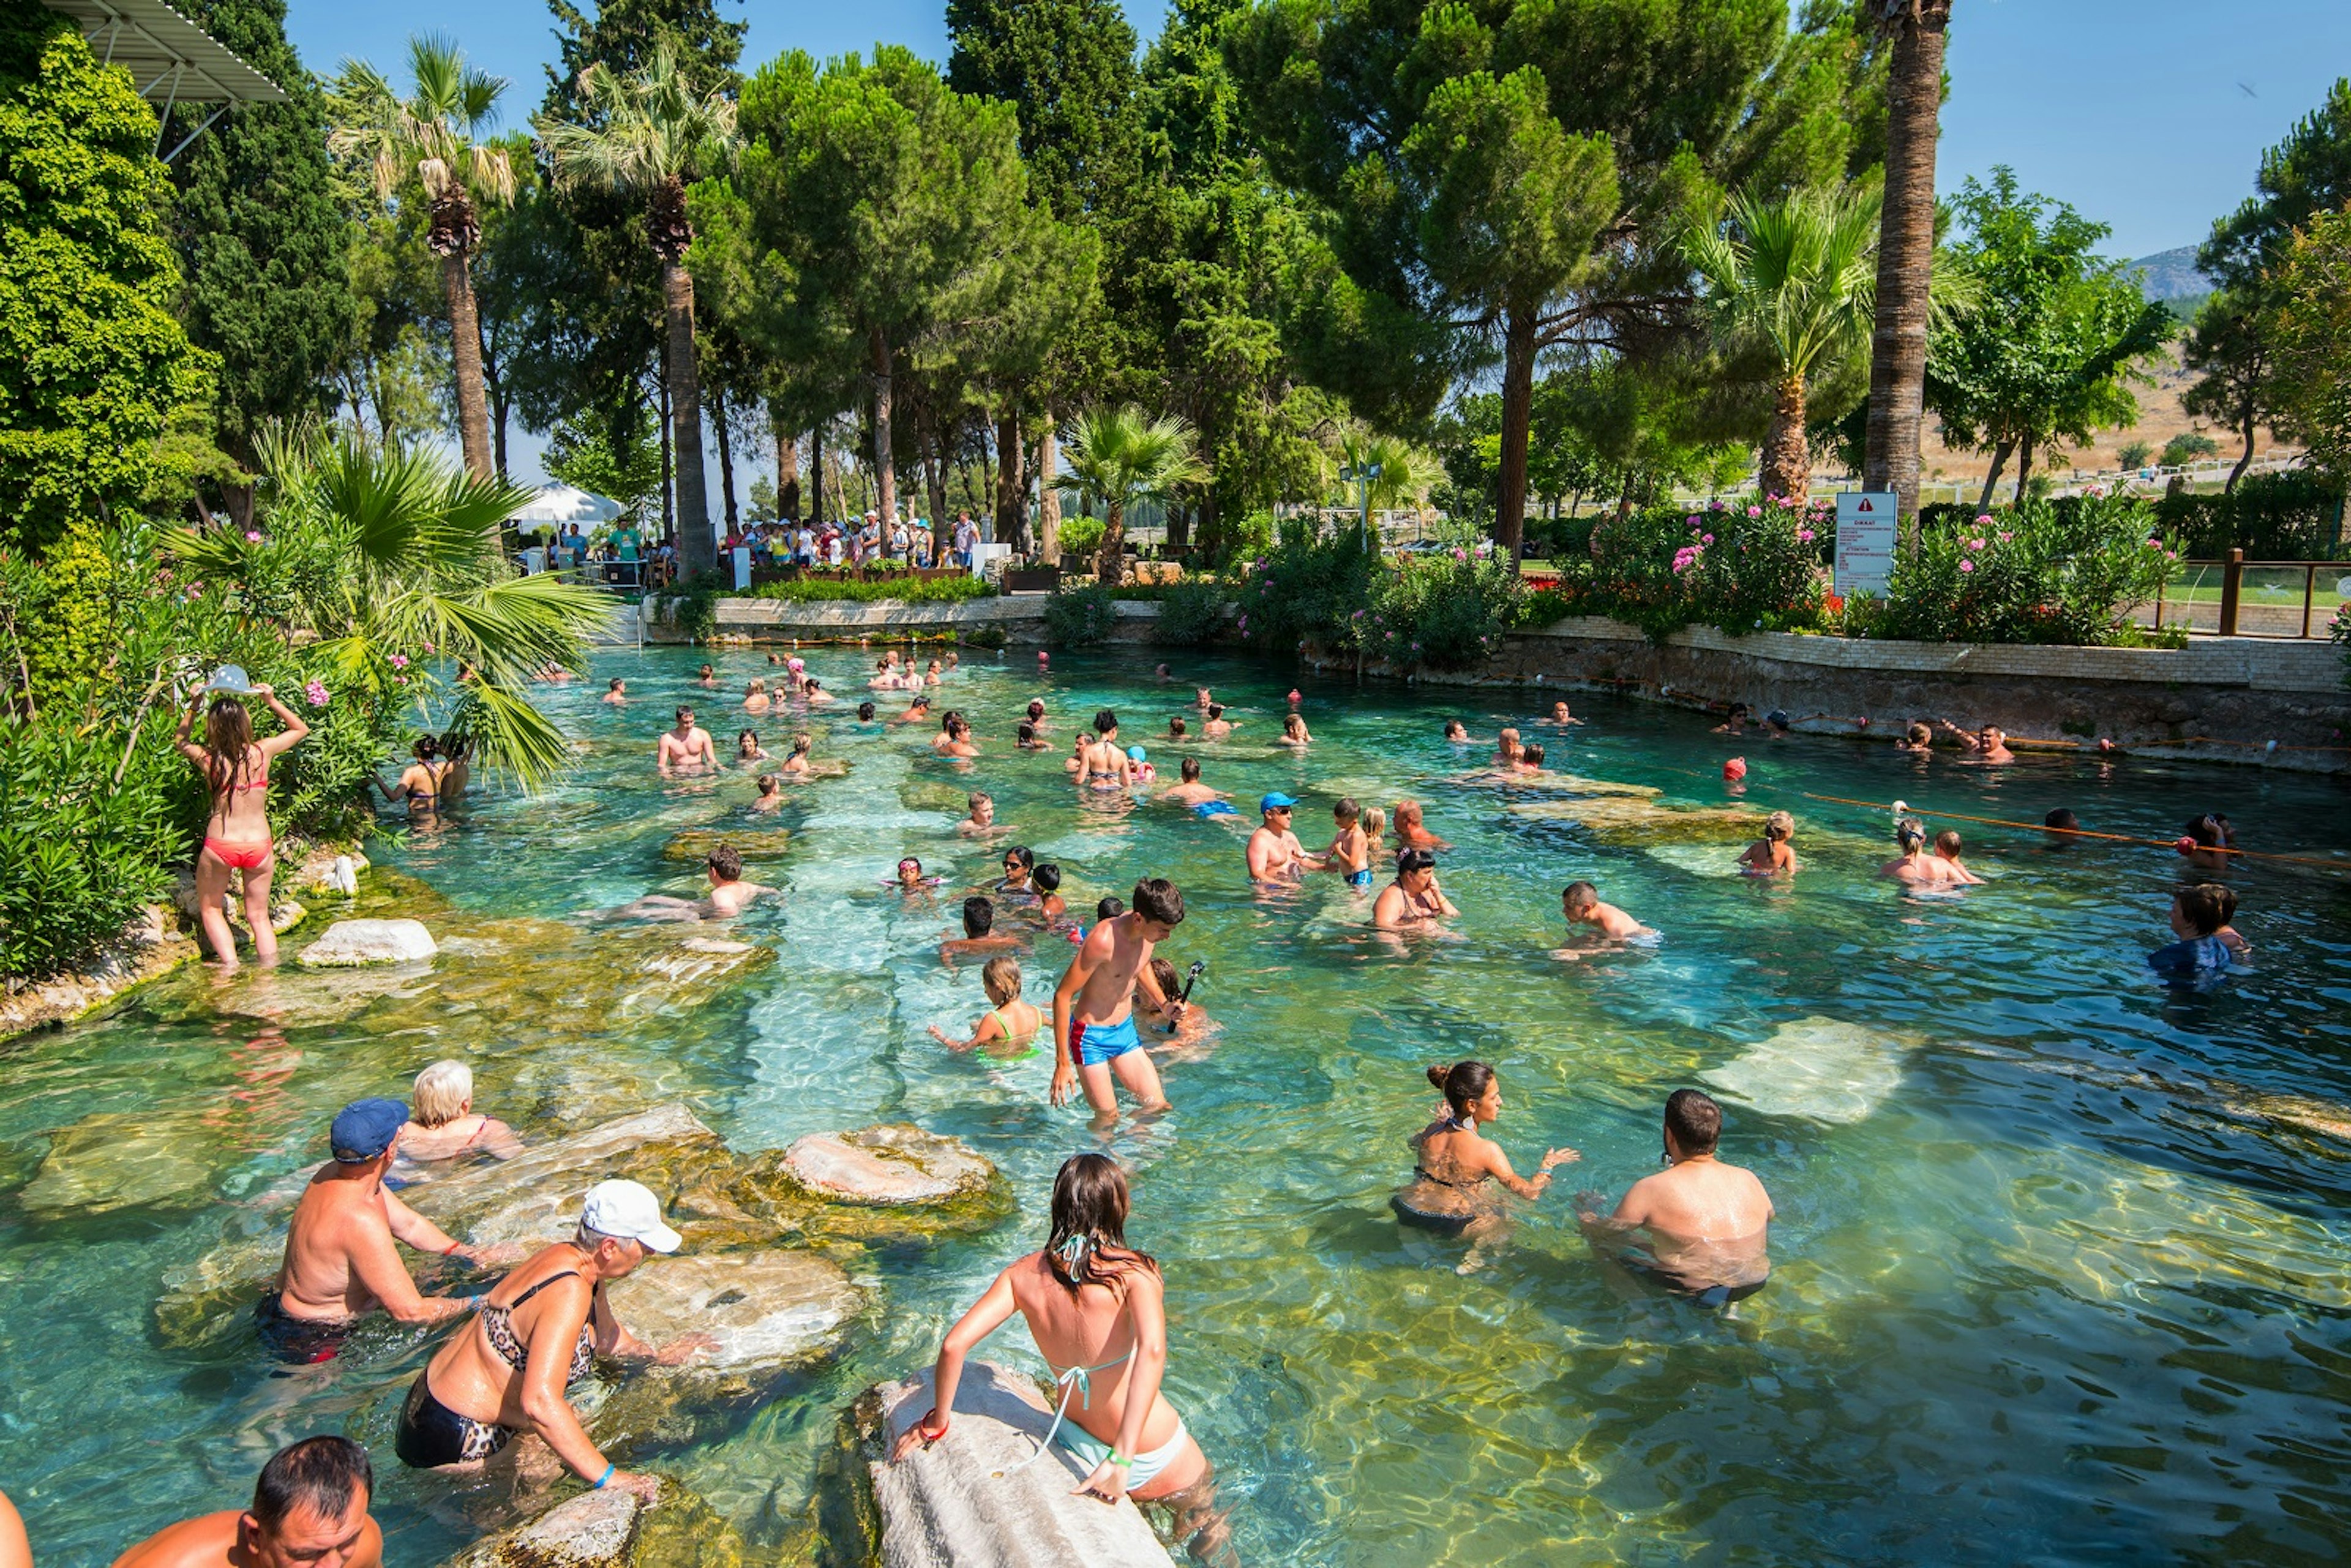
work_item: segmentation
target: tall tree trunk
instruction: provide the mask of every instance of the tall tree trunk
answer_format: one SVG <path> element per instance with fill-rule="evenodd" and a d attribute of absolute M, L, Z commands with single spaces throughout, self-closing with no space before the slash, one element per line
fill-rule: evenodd
<path fill-rule="evenodd" d="M 1104 586 L 1117 586 L 1123 581 L 1123 544 L 1124 504 L 1119 497 L 1113 496 L 1106 498 L 1105 525 L 1096 560 L 1097 581 Z"/>
<path fill-rule="evenodd" d="M 2028 429 L 2021 437 L 2018 445 L 2018 467 L 2013 501 L 2021 505 L 2026 498 L 2028 483 L 2032 468 L 2035 444 L 2033 433 Z"/>
<path fill-rule="evenodd" d="M 669 357 L 667 342 L 664 339 L 663 350 L 664 371 L 659 392 L 661 470 L 662 534 L 664 539 L 674 540 L 674 469 L 670 382 L 666 369 Z"/>
<path fill-rule="evenodd" d="M 2241 457 L 2231 470 L 2224 485 L 2224 494 L 2232 494 L 2253 459 L 2256 424 L 2256 413 L 2249 400 L 2241 427 L 2243 444 Z"/>
<path fill-rule="evenodd" d="M 1044 428 L 1038 438 L 1039 548 L 1043 565 L 1058 567 L 1060 551 L 1061 497 L 1056 483 L 1058 469 L 1057 429 L 1051 411 L 1048 408 Z"/>
<path fill-rule="evenodd" d="M 925 444 L 929 449 L 925 455 L 925 465 L 933 559 L 936 559 L 944 551 L 943 531 L 946 528 L 947 461 L 943 443 L 935 421 L 925 421 Z"/>
<path fill-rule="evenodd" d="M 1171 549 L 1188 548 L 1190 540 L 1190 507 L 1179 507 L 1171 503 L 1167 509 L 1167 544 Z"/>
<path fill-rule="evenodd" d="M 1204 487 L 1201 495 L 1196 543 L 1199 553 L 1212 564 L 1222 547 L 1220 517 L 1214 487 Z"/>
<path fill-rule="evenodd" d="M 1810 456 L 1806 436 L 1806 386 L 1802 372 L 1791 371 L 1776 387 L 1774 406 L 1764 441 L 1760 476 L 1766 497 L 1804 501 L 1808 497 Z"/>
<path fill-rule="evenodd" d="M 490 423 L 496 474 L 500 480 L 509 479 L 508 434 L 511 393 L 493 389 L 489 399 Z"/>
<path fill-rule="evenodd" d="M 1936 212 L 1935 171 L 1944 51 L 1950 0 L 1907 0 L 1886 24 L 1894 35 L 1887 85 L 1886 154 L 1867 411 L 1864 489 L 1895 492 L 1905 538 L 1916 541 L 1927 328 Z"/>
<path fill-rule="evenodd" d="M 1989 510 L 1999 477 L 2013 450 L 2013 443 L 2002 441 L 1995 444 L 1993 458 L 1979 499 L 1978 512 Z"/>
<path fill-rule="evenodd" d="M 874 465 L 878 495 L 876 509 L 885 531 L 895 518 L 896 487 L 892 433 L 893 382 L 891 349 L 883 331 L 877 327 L 870 333 L 869 345 L 873 402 Z"/>
<path fill-rule="evenodd" d="M 1499 508 L 1496 522 L 1496 542 L 1500 559 L 1515 565 L 1521 553 L 1528 477 L 1528 451 L 1536 342 L 1533 317 L 1514 312 L 1506 319 L 1504 340 L 1505 355 L 1500 438 Z"/>
<path fill-rule="evenodd" d="M 1018 406 L 1008 396 L 997 422 L 996 439 L 998 456 L 994 539 L 1023 549 L 1027 546 L 1026 463 Z"/>
<path fill-rule="evenodd" d="M 824 451 L 824 423 L 820 421 L 812 426 L 810 441 L 810 466 L 816 492 L 810 516 L 812 521 L 822 521 L 826 504 L 825 486 L 827 470 Z"/>
<path fill-rule="evenodd" d="M 778 421 L 773 426 L 778 468 L 778 514 L 779 520 L 796 520 L 799 515 L 800 498 L 797 440 Z"/>
<path fill-rule="evenodd" d="M 722 388 L 714 388 L 712 396 L 714 419 L 720 463 L 723 513 L 727 531 L 734 531 L 740 524 L 736 491 L 734 465 L 724 392 Z"/>
<path fill-rule="evenodd" d="M 667 318 L 669 398 L 675 465 L 674 486 L 681 567 L 685 575 L 715 569 L 716 554 L 706 495 L 694 323 L 694 292 L 692 277 L 681 262 L 664 260 L 663 274 L 665 313 Z"/>
<path fill-rule="evenodd" d="M 497 471 L 493 467 L 478 315 L 470 277 L 468 249 L 461 245 L 443 256 L 441 264 L 452 329 L 453 356 L 456 381 L 458 424 L 463 460 L 469 474 L 478 478 L 489 478 Z"/>

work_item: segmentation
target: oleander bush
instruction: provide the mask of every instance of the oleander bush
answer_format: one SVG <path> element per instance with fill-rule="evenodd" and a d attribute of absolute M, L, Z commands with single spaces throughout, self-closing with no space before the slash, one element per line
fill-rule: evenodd
<path fill-rule="evenodd" d="M 1073 648 L 1095 645 L 1109 638 L 1116 623 L 1116 591 L 1098 584 L 1090 583 L 1080 586 L 1064 588 L 1048 596 L 1045 602 L 1045 630 L 1048 642 L 1055 647 Z"/>
<path fill-rule="evenodd" d="M 868 575 L 854 579 L 795 578 L 756 585 L 743 596 L 769 601 L 790 602 L 841 601 L 862 602 L 892 601 L 914 604 L 956 603 L 992 596 L 996 591 L 981 579 L 967 574 L 921 578 L 909 571 L 868 569 Z"/>
<path fill-rule="evenodd" d="M 1155 585 L 1160 613 L 1152 629 L 1152 641 L 1162 645 L 1195 648 L 1209 646 L 1230 634 L 1234 612 L 1230 590 L 1215 578 L 1185 578 L 1176 582 Z M 1136 597 L 1132 590 L 1122 590 L 1120 597 Z"/>

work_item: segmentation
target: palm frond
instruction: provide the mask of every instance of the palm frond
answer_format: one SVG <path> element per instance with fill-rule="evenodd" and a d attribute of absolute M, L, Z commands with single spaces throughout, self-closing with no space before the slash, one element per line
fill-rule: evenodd
<path fill-rule="evenodd" d="M 538 789 L 564 772 L 573 758 L 571 744 L 560 729 L 521 695 L 495 682 L 478 678 L 462 684 L 456 702 L 444 723 L 444 730 L 472 741 L 485 768 L 511 775 L 524 789 Z"/>

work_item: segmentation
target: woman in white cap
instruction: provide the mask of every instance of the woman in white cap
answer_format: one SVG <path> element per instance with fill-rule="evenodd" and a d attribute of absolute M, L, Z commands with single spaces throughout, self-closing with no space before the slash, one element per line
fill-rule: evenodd
<path fill-rule="evenodd" d="M 266 967 L 277 959 L 277 938 L 270 916 L 269 889 L 275 868 L 274 841 L 264 805 L 271 761 L 308 736 L 306 723 L 275 695 L 270 685 L 251 685 L 241 667 L 225 665 L 205 686 L 192 694 L 176 732 L 177 747 L 204 776 L 213 798 L 195 871 L 201 925 L 216 963 L 225 970 L 237 967 L 235 946 L 224 907 L 233 870 L 243 873 L 243 895 L 257 962 Z M 249 714 L 240 697 L 261 696 L 283 727 L 278 734 L 256 740 Z M 191 727 L 209 696 L 202 745 L 191 743 Z"/>
<path fill-rule="evenodd" d="M 650 1253 L 672 1253 L 682 1244 L 678 1234 L 664 1223 L 655 1195 L 637 1182 L 616 1179 L 600 1183 L 587 1193 L 576 1237 L 543 1249 L 507 1276 L 484 1298 L 477 1319 L 444 1343 L 410 1389 L 396 1432 L 396 1453 L 412 1469 L 476 1464 L 505 1448 L 524 1428 L 538 1435 L 568 1467 L 597 1489 L 617 1484 L 652 1501 L 657 1484 L 650 1476 L 620 1472 L 590 1438 L 567 1397 L 568 1387 L 588 1373 L 596 1354 L 675 1364 L 705 1343 L 692 1335 L 659 1351 L 632 1336 L 613 1316 L 601 1287 L 633 1271 Z"/>

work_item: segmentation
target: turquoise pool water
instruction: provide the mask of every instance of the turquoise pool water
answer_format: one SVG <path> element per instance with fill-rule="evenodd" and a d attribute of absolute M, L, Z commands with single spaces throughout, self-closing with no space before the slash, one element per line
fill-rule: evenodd
<path fill-rule="evenodd" d="M 738 923 L 778 961 L 720 987 L 674 987 L 627 971 L 580 914 L 694 880 L 663 848 L 682 829 L 749 826 L 746 773 L 666 784 L 653 774 L 653 738 L 683 696 L 726 742 L 747 721 L 780 754 L 796 720 L 744 720 L 690 681 L 697 653 L 612 653 L 549 701 L 585 745 L 578 772 L 540 799 L 483 799 L 461 823 L 374 848 L 450 948 L 423 983 L 174 976 L 99 1020 L 0 1047 L 0 1472 L 47 1563 L 97 1563 L 172 1518 L 235 1502 L 274 1446 L 309 1430 L 348 1430 L 376 1446 L 392 1563 L 432 1563 L 481 1528 L 389 1455 L 395 1402 L 430 1343 L 386 1327 L 323 1376 L 270 1379 L 243 1330 L 190 1347 L 158 1328 L 158 1291 L 225 1239 L 267 1231 L 263 1190 L 320 1155 L 326 1115 L 448 1053 L 474 1061 L 483 1106 L 538 1134 L 678 1096 L 740 1148 L 893 1119 L 962 1136 L 1010 1174 L 1023 1213 L 988 1236 L 872 1258 L 883 1298 L 838 1361 L 707 1445 L 650 1460 L 695 1485 L 757 1543 L 787 1541 L 841 1406 L 868 1383 L 926 1364 L 946 1324 L 998 1266 L 1039 1241 L 1051 1172 L 1095 1134 L 1044 1101 L 1048 1066 L 953 1057 L 925 1034 L 982 1011 L 977 969 L 944 970 L 934 951 L 953 907 L 913 908 L 878 885 L 904 852 L 968 884 L 995 854 L 953 835 L 947 802 L 978 782 L 1081 910 L 1147 873 L 1175 877 L 1191 910 L 1167 956 L 1209 964 L 1196 998 L 1218 1027 L 1207 1051 L 1162 1063 L 1175 1113 L 1109 1142 L 1135 1169 L 1133 1236 L 1168 1272 L 1173 1397 L 1217 1465 L 1244 1562 L 1386 1565 L 1657 1562 L 2329 1562 L 2350 1547 L 2351 1292 L 2344 1256 L 2351 1162 L 2351 883 L 2320 868 L 2261 863 L 2231 871 L 2260 966 L 2204 996 L 2165 993 L 2142 967 L 2185 863 L 2168 852 L 1961 824 L 1987 885 L 1958 899 L 1908 899 L 1868 874 L 1886 855 L 1884 813 L 1805 800 L 1806 792 L 2030 821 L 2068 804 L 2092 827 L 2168 839 L 2191 813 L 2225 810 L 2251 847 L 2336 859 L 2346 791 L 2335 782 L 2250 769 L 2032 758 L 1997 771 L 1827 739 L 1726 741 L 1689 716 L 1593 697 L 1553 765 L 1719 806 L 1723 757 L 1749 758 L 1748 804 L 1793 810 L 1807 870 L 1792 888 L 1726 875 L 1732 849 L 1615 835 L 1527 811 L 1554 793 L 1460 782 L 1479 759 L 1438 739 L 1449 715 L 1483 735 L 1539 707 L 1538 695 L 1305 682 L 1315 746 L 1301 758 L 1269 747 L 1291 671 L 1213 658 L 1178 663 L 1239 706 L 1240 736 L 1196 752 L 1234 795 L 1290 789 L 1310 843 L 1337 793 L 1426 801 L 1462 919 L 1454 938 L 1398 945 L 1365 931 L 1367 907 L 1323 876 L 1292 897 L 1256 898 L 1243 878 L 1240 833 L 1161 805 L 1115 812 L 1075 797 L 1059 766 L 1070 723 L 1113 705 L 1172 777 L 1182 748 L 1151 743 L 1191 690 L 1154 685 L 1149 656 L 980 657 L 948 686 L 990 754 L 967 774 L 927 753 L 927 728 L 861 732 L 844 703 L 808 727 L 852 774 L 793 791 L 788 850 L 751 864 L 789 895 Z M 1655 1166 L 1662 1095 L 1691 1082 L 1720 1086 L 1728 1156 L 1758 1171 L 1777 1200 L 1773 1283 L 1729 1319 L 1641 1291 L 1595 1266 L 1560 1199 L 1578 1185 L 1617 1191 Z M 1420 1067 L 1472 1054 L 1498 1066 L 1510 1100 L 1497 1134 L 1523 1171 L 1552 1143 L 1584 1154 L 1482 1273 L 1459 1277 L 1460 1246 L 1399 1228 L 1386 1207 L 1432 1100 Z M 1561 964 L 1558 887 L 1579 876 L 1666 934 L 1656 949 Z M 1051 753 L 1013 754 L 1013 716 L 1040 693 L 1061 724 Z M 854 650 L 813 650 L 812 667 L 847 696 L 862 684 Z M 768 671 L 763 653 L 719 656 L 729 694 Z M 1028 973 L 1041 1000 L 1068 950 L 1049 941 Z M 611 674 L 631 677 L 630 709 L 596 703 Z M 990 1354 L 1035 1364 L 1010 1330 Z"/>

